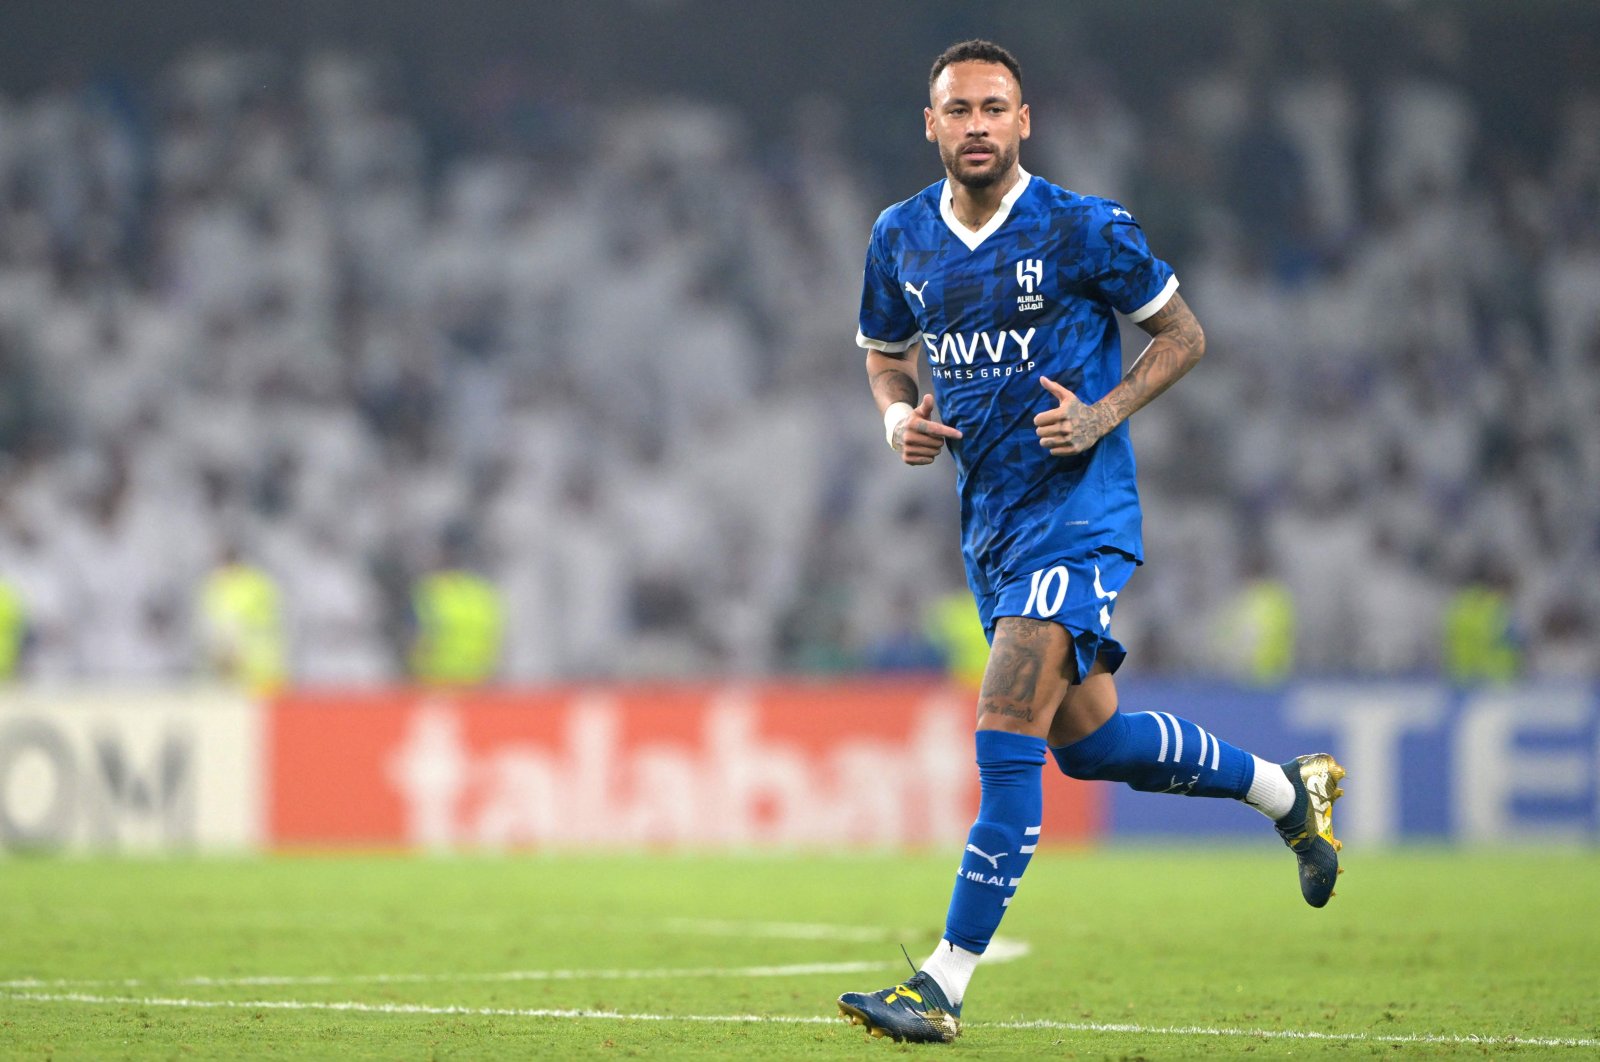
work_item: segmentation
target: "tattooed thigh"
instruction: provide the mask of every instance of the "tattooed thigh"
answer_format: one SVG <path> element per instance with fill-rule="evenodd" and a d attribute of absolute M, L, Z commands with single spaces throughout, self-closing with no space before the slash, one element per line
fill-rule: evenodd
<path fill-rule="evenodd" d="M 1042 732 L 1046 731 L 1067 687 L 1061 665 L 1067 646 L 1066 632 L 1056 624 L 1019 617 L 1003 617 L 998 623 L 980 694 L 978 709 L 980 727 Z"/>

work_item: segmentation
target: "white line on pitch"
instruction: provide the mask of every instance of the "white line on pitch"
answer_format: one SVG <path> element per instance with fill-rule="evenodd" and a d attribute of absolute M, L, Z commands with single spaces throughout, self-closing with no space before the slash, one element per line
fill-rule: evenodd
<path fill-rule="evenodd" d="M 326 986 L 340 984 L 411 984 L 434 983 L 677 979 L 682 978 L 753 978 L 868 973 L 898 967 L 896 960 L 748 966 L 638 969 L 563 969 L 431 974 L 427 973 L 406 973 L 294 975 L 262 975 L 227 977 L 198 976 L 177 978 L 79 979 L 42 979 L 28 978 L 0 981 L 0 990 L 99 987 L 138 988 L 161 984 L 182 987 L 261 987 Z M 996 936 L 985 954 L 984 962 L 990 965 L 1022 958 L 1031 950 L 1027 943 Z"/>
<path fill-rule="evenodd" d="M 24 989 L 98 986 L 141 987 L 151 984 L 197 987 L 276 986 L 319 986 L 353 983 L 383 984 L 568 980 L 638 980 L 725 977 L 772 977 L 864 973 L 898 966 L 897 962 L 882 961 L 796 964 L 772 966 L 629 969 L 566 969 L 437 974 L 416 973 L 280 976 L 204 977 L 91 980 L 52 980 L 24 979 L 0 982 L 0 989 Z"/>
<path fill-rule="evenodd" d="M 839 1020 L 815 1016 L 777 1017 L 754 1015 L 703 1016 L 697 1015 L 668 1015 L 563 1009 L 500 1008 L 391 1003 L 367 1003 L 354 1001 L 228 1000 L 200 1000 L 176 998 L 99 996 L 81 993 L 52 994 L 3 992 L 0 997 L 14 1001 L 100 1005 L 222 1009 L 307 1010 L 413 1015 L 604 1019 L 646 1021 L 823 1023 Z"/>
<path fill-rule="evenodd" d="M 47 994 L 5 991 L 0 998 L 28 1002 L 211 1009 L 306 1010 L 407 1015 L 509 1017 L 667 1022 L 820 1024 L 837 1022 L 838 1018 L 815 1016 L 715 1015 L 675 1015 L 563 1009 L 500 1008 L 344 1001 L 224 1000 L 197 1000 L 176 998 L 99 996 L 80 993 Z M 1340 1042 L 1467 1044 L 1503 1046 L 1600 1047 L 1600 1039 L 1582 1038 L 1418 1034 L 1329 1033 L 1289 1030 L 1221 1028 L 1190 1026 L 1149 1026 L 1121 1023 L 1080 1023 L 1040 1020 L 1023 1022 L 970 1023 L 967 1028 L 1043 1029 L 1084 1032 L 1113 1032 L 1137 1035 L 1229 1037 Z"/>
<path fill-rule="evenodd" d="M 1035 1021 L 985 1023 L 1000 1028 L 1023 1029 L 1037 1028 L 1087 1032 L 1111 1032 L 1150 1035 L 1233 1037 L 1323 1041 L 1389 1043 L 1463 1044 L 1569 1047 L 1600 1047 L 1600 1039 L 1536 1037 L 1515 1035 L 1337 1033 L 1307 1031 L 1188 1026 L 1148 1026 L 1118 1023 Z"/>

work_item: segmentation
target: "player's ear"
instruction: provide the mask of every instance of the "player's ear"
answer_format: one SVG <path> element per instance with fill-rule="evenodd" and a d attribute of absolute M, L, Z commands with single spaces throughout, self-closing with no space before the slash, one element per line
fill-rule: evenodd
<path fill-rule="evenodd" d="M 1020 139 L 1028 139 L 1031 132 L 1031 121 L 1029 108 L 1027 104 L 1022 104 L 1019 108 L 1018 114 L 1019 118 L 1019 135 Z"/>
<path fill-rule="evenodd" d="M 927 140 L 931 142 L 936 142 L 936 135 L 934 127 L 934 112 L 931 107 L 924 107 L 925 127 L 925 135 Z"/>

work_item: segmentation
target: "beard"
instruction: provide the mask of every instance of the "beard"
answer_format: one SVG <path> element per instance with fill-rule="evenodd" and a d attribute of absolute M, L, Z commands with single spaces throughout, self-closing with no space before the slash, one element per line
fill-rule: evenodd
<path fill-rule="evenodd" d="M 989 188 L 1010 172 L 1017 162 L 1018 152 L 1017 146 L 1004 147 L 991 143 L 995 155 L 987 169 L 977 171 L 963 170 L 961 148 L 969 145 L 964 143 L 952 151 L 940 146 L 941 161 L 951 177 L 966 188 L 977 190 Z"/>

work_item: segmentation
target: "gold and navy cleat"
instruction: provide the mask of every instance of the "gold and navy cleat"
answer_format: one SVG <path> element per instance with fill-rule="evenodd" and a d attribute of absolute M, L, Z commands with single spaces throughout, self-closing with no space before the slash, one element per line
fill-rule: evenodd
<path fill-rule="evenodd" d="M 927 1043 L 950 1043 L 960 1034 L 959 1005 L 951 1005 L 935 980 L 923 972 L 919 972 L 904 983 L 869 994 L 848 992 L 838 998 L 840 1014 L 853 1024 L 862 1025 L 872 1037 L 891 1037 L 896 1042 Z"/>
<path fill-rule="evenodd" d="M 1293 809 L 1275 824 L 1278 833 L 1297 858 L 1302 895 L 1308 904 L 1321 909 L 1334 894 L 1334 887 L 1339 873 L 1338 856 L 1343 844 L 1334 837 L 1332 829 L 1332 805 L 1344 793 L 1339 784 L 1346 776 L 1345 770 L 1326 752 L 1301 756 L 1281 765 L 1296 793 Z"/>

